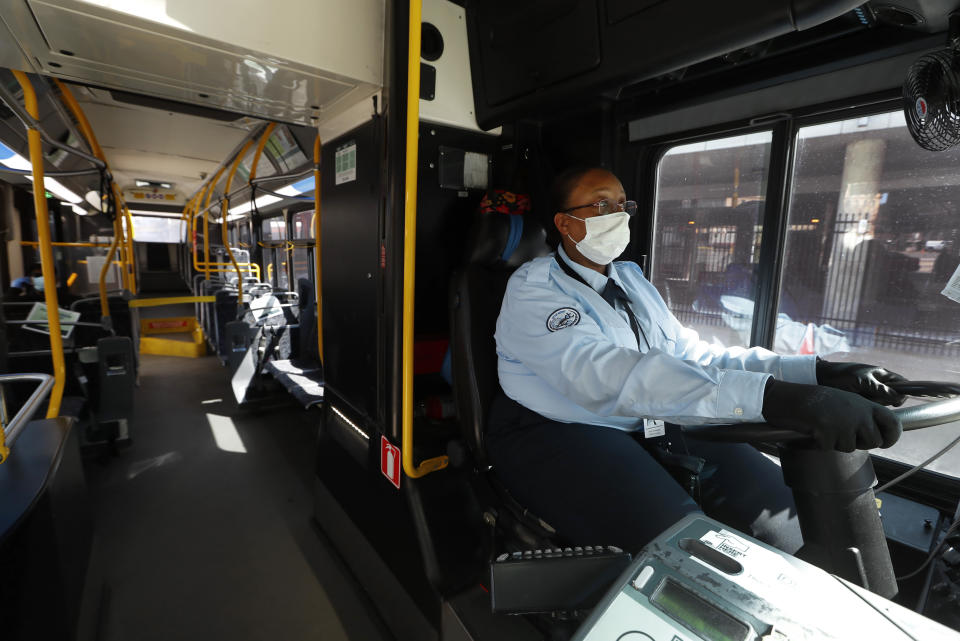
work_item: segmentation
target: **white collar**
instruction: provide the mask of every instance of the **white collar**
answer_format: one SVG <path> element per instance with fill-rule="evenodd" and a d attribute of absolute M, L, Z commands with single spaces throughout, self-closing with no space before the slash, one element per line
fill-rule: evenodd
<path fill-rule="evenodd" d="M 558 246 L 557 251 L 558 256 L 579 275 L 583 278 L 586 283 L 598 293 L 602 293 L 607 283 L 608 277 L 613 279 L 616 284 L 622 288 L 623 286 L 612 262 L 607 266 L 607 274 L 605 275 L 587 267 L 581 265 L 572 260 L 565 251 L 561 242 Z"/>

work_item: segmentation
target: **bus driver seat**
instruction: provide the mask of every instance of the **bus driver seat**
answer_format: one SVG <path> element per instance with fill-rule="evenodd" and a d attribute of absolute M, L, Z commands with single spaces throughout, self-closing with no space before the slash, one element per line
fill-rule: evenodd
<path fill-rule="evenodd" d="M 511 499 L 488 472 L 491 468 L 484 446 L 484 433 L 489 407 L 499 390 L 494 332 L 507 282 L 514 270 L 529 260 L 549 253 L 542 226 L 530 215 L 530 201 L 528 197 L 501 190 L 492 191 L 483 198 L 478 218 L 468 238 L 465 265 L 452 275 L 450 297 L 452 383 L 462 435 L 481 476 L 486 477 L 501 501 L 525 527 L 508 527 L 528 543 L 537 543 L 553 534 L 552 528 L 530 515 Z"/>

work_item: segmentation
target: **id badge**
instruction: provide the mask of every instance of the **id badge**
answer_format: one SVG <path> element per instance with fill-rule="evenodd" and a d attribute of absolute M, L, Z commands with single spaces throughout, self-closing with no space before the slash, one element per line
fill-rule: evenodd
<path fill-rule="evenodd" d="M 648 439 L 660 437 L 665 434 L 665 424 L 663 420 L 651 419 L 644 419 L 644 437 Z"/>

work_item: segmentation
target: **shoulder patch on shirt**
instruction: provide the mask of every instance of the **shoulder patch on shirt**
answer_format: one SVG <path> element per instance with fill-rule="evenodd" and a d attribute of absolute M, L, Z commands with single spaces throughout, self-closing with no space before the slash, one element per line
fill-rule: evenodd
<path fill-rule="evenodd" d="M 576 325 L 580 322 L 580 313 L 574 308 L 567 307 L 558 309 L 551 313 L 546 322 L 546 325 L 549 331 L 553 332 Z"/>

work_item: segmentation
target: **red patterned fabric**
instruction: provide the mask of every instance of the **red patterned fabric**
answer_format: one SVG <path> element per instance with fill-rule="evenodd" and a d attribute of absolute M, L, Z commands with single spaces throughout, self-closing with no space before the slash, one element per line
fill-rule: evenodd
<path fill-rule="evenodd" d="M 486 214 L 495 212 L 512 215 L 522 215 L 529 212 L 531 208 L 530 198 L 528 194 L 517 194 L 510 191 L 497 189 L 486 193 L 480 204 L 480 210 L 482 214 Z"/>

